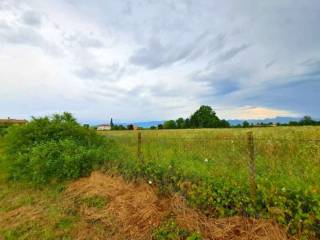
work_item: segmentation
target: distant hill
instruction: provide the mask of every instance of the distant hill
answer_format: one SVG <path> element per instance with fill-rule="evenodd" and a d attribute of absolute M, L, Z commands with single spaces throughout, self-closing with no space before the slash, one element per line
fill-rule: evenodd
<path fill-rule="evenodd" d="M 228 120 L 229 123 L 234 126 L 235 125 L 242 124 L 243 122 L 244 121 L 248 121 L 251 125 L 251 123 L 255 124 L 260 123 L 271 123 L 269 122 L 276 123 L 282 123 L 280 124 L 289 123 L 291 121 L 297 121 L 301 120 L 301 118 L 287 117 L 275 117 L 275 118 L 257 119 L 239 120 L 238 119 L 232 120 Z"/>
<path fill-rule="evenodd" d="M 158 126 L 159 124 L 163 124 L 164 121 L 145 121 L 147 122 L 142 122 L 126 123 L 119 123 L 125 126 L 131 124 L 144 128 L 150 128 L 152 126 Z"/>

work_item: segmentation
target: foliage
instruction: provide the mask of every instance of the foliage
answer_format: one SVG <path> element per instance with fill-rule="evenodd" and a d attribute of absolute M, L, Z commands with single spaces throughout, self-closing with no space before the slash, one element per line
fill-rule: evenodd
<path fill-rule="evenodd" d="M 242 126 L 242 127 L 246 128 L 250 126 L 250 125 L 248 121 L 243 121 Z"/>
<path fill-rule="evenodd" d="M 216 114 L 212 109 L 210 106 L 201 106 L 196 112 L 191 115 L 190 119 L 190 123 L 191 127 L 196 128 L 206 128 L 217 127 L 219 124 L 219 119 L 216 115 Z"/>
<path fill-rule="evenodd" d="M 202 240 L 202 238 L 199 233 L 193 232 L 195 233 L 190 233 L 190 232 L 178 226 L 174 220 L 169 220 L 157 229 L 155 231 L 153 235 L 153 240 Z"/>
<path fill-rule="evenodd" d="M 292 121 L 288 123 L 290 124 L 284 124 L 282 125 L 297 126 L 313 126 L 320 125 L 320 121 L 317 121 L 313 119 L 309 116 L 304 116 L 301 120 L 297 122 L 298 121 Z"/>
<path fill-rule="evenodd" d="M 127 129 L 124 125 L 120 124 L 120 125 L 113 124 L 111 128 L 111 130 L 127 130 Z"/>
<path fill-rule="evenodd" d="M 190 118 L 185 119 L 181 118 L 181 117 L 176 120 L 169 120 L 164 122 L 163 126 L 158 125 L 158 129 L 176 129 L 197 128 L 226 128 L 230 127 L 230 125 L 228 121 L 224 120 L 220 120 L 216 115 L 216 114 L 210 106 L 201 106 L 196 112 L 192 114 Z"/>
<path fill-rule="evenodd" d="M 6 134 L 8 126 L 6 125 L 0 125 L 0 137 L 2 137 Z"/>
<path fill-rule="evenodd" d="M 127 127 L 128 130 L 134 130 L 134 126 L 131 124 L 130 123 Z"/>
<path fill-rule="evenodd" d="M 22 179 L 36 183 L 46 183 L 52 181 L 59 180 L 74 179 L 83 176 L 88 175 L 92 169 L 100 164 L 105 157 L 105 153 L 103 149 L 105 146 L 105 140 L 100 136 L 94 130 L 86 128 L 77 123 L 71 114 L 65 113 L 61 115 L 56 114 L 51 117 L 33 118 L 28 124 L 21 126 L 15 126 L 11 127 L 5 137 L 5 158 L 8 163 L 10 177 L 15 180 Z"/>
<path fill-rule="evenodd" d="M 176 123 L 174 120 L 168 120 L 170 121 L 165 121 L 163 125 L 163 128 L 168 129 L 173 129 L 177 128 Z"/>
<path fill-rule="evenodd" d="M 178 118 L 176 121 L 176 127 L 177 129 L 181 129 L 186 127 L 185 124 L 185 120 L 182 118 Z"/>

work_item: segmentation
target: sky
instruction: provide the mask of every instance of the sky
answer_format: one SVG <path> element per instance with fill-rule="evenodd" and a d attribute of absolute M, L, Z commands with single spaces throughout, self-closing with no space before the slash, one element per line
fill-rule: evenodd
<path fill-rule="evenodd" d="M 0 0 L 0 117 L 27 118 L 67 111 L 73 113 L 81 122 L 101 122 L 113 119 L 124 122 L 175 119 L 179 117 L 187 117 L 201 105 L 210 105 L 222 119 L 259 119 L 280 116 L 300 116 L 309 115 L 320 118 L 320 87 L 320 0 L 301 1 L 283 0 L 256 1 L 250 0 L 98 0 Z"/>

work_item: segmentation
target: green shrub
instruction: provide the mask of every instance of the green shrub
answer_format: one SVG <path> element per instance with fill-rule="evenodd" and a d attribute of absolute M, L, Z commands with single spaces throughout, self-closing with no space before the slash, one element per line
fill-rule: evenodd
<path fill-rule="evenodd" d="M 173 220 L 169 220 L 157 229 L 154 231 L 152 240 L 202 240 L 202 238 L 200 234 L 195 232 L 191 233 L 177 225 L 177 223 Z"/>
<path fill-rule="evenodd" d="M 5 154 L 9 167 L 9 174 L 12 179 L 17 180 L 21 179 L 35 183 L 45 183 L 53 181 L 74 179 L 79 177 L 88 175 L 94 168 L 102 163 L 106 155 L 106 141 L 93 130 L 83 127 L 67 112 L 62 115 L 54 115 L 53 117 L 33 118 L 27 125 L 11 127 L 5 137 Z"/>
<path fill-rule="evenodd" d="M 6 134 L 8 126 L 6 125 L 0 125 L 0 137 L 2 137 Z"/>

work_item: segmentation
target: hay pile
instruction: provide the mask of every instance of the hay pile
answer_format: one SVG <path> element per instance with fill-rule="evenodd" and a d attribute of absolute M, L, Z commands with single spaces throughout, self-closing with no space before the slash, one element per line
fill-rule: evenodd
<path fill-rule="evenodd" d="M 170 197 L 162 198 L 158 197 L 154 188 L 146 183 L 127 183 L 120 177 L 111 177 L 99 172 L 93 172 L 91 176 L 87 178 L 83 178 L 70 184 L 65 193 L 70 203 L 74 203 L 79 198 L 94 196 L 100 196 L 108 199 L 108 203 L 101 209 L 84 206 L 80 206 L 80 213 L 83 220 L 75 232 L 76 239 L 104 239 L 119 240 L 123 239 L 144 240 L 152 239 L 152 232 L 164 221 L 170 216 L 174 218 L 181 227 L 191 231 L 199 231 L 205 239 L 212 240 L 224 240 L 229 239 L 241 240 L 245 239 L 256 240 L 280 240 L 289 239 L 284 230 L 270 220 L 260 220 L 237 217 L 218 219 L 209 218 L 198 211 L 188 207 L 183 199 L 176 195 Z M 104 232 L 100 229 L 108 229 Z"/>

